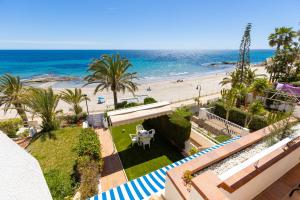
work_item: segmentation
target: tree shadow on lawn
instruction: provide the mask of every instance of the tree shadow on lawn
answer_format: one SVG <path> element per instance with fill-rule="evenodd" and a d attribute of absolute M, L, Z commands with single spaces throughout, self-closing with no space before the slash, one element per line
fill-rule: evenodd
<path fill-rule="evenodd" d="M 183 158 L 184 158 L 181 154 L 179 149 L 178 149 L 174 146 L 168 141 L 164 138 L 158 135 L 155 136 L 155 141 L 151 140 L 151 148 L 147 145 L 144 151 L 143 146 L 139 146 L 136 144 L 133 146 L 129 145 L 125 150 L 118 152 L 120 157 L 121 158 L 124 169 L 126 169 L 136 165 L 150 161 L 150 160 L 164 156 L 166 156 L 171 162 L 175 162 Z"/>
<path fill-rule="evenodd" d="M 43 142 L 44 142 L 48 139 L 56 140 L 57 138 L 55 132 L 56 131 L 51 131 L 49 132 L 42 132 L 38 133 L 35 135 L 34 136 L 31 140 L 30 143 L 32 143 L 37 140 L 39 139 Z"/>

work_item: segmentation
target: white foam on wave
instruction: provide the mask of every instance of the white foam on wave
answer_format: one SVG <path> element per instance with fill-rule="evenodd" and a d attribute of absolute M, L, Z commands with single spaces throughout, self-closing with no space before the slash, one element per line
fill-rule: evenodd
<path fill-rule="evenodd" d="M 187 72 L 172 72 L 168 74 L 171 76 L 176 76 L 190 74 Z"/>

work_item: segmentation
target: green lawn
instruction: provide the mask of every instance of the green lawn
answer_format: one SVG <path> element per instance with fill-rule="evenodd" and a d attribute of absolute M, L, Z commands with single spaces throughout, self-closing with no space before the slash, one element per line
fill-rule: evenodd
<path fill-rule="evenodd" d="M 230 139 L 231 139 L 231 137 L 227 135 L 216 135 L 218 136 L 214 137 L 214 139 L 221 143 L 222 143 Z"/>
<path fill-rule="evenodd" d="M 156 134 L 155 141 L 151 141 L 151 148 L 146 147 L 146 150 L 136 144 L 132 148 L 131 144 L 131 140 L 129 134 L 136 134 L 136 125 L 142 122 L 138 122 L 132 124 L 115 127 L 112 130 L 113 139 L 119 153 L 124 168 L 127 176 L 129 180 L 133 179 L 146 174 L 160 168 L 177 161 L 183 158 L 179 151 L 163 138 Z M 123 129 L 125 130 L 123 133 Z"/>
<path fill-rule="evenodd" d="M 77 154 L 75 148 L 78 143 L 78 137 L 82 128 L 76 127 L 72 128 L 63 128 L 59 130 L 55 131 L 51 133 L 46 133 L 39 137 L 35 140 L 28 146 L 27 151 L 31 153 L 39 162 L 45 176 L 52 195 L 54 199 L 59 199 L 67 195 L 72 195 L 74 188 L 74 182 L 72 179 L 73 169 L 75 161 Z"/>

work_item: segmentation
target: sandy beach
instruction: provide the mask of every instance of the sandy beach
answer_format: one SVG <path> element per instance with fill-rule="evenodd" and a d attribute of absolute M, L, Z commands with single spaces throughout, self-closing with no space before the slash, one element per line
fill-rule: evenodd
<path fill-rule="evenodd" d="M 201 97 L 206 96 L 215 96 L 219 94 L 222 88 L 219 83 L 226 75 L 226 71 L 221 73 L 213 74 L 201 76 L 193 77 L 181 77 L 177 78 L 183 80 L 183 82 L 176 82 L 176 80 L 170 80 L 147 83 L 143 83 L 138 86 L 139 90 L 134 95 L 147 95 L 154 98 L 159 101 L 168 101 L 172 103 L 183 102 L 188 100 L 192 100 L 199 95 L 199 91 L 196 89 L 197 85 L 201 85 Z M 94 87 L 82 87 L 83 93 L 87 94 L 91 101 L 88 102 L 89 113 L 102 112 L 109 108 L 112 108 L 113 104 L 113 96 L 111 91 L 107 91 L 105 90 L 94 95 Z M 0 119 L 4 119 L 17 117 L 15 110 L 10 110 L 4 116 L 3 108 L 1 108 L 0 115 Z M 69 113 L 70 106 L 64 102 L 60 101 L 57 109 L 62 109 L 64 113 Z M 134 98 L 133 94 L 127 92 L 124 94 L 122 93 L 118 93 L 118 102 L 125 98 Z M 265 68 L 261 66 L 254 66 L 253 68 L 257 69 L 257 74 L 266 74 Z M 97 96 L 103 96 L 106 101 L 104 104 L 97 104 Z M 46 88 L 53 85 L 53 82 L 41 84 L 40 87 Z M 57 93 L 66 88 L 53 88 Z M 86 111 L 86 106 L 84 101 L 82 104 L 83 109 Z M 150 87 L 152 91 L 146 91 Z M 31 117 L 30 113 L 28 116 Z"/>

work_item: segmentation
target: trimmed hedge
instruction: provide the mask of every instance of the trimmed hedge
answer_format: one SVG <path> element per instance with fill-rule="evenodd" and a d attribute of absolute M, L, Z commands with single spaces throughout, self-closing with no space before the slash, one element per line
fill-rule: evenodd
<path fill-rule="evenodd" d="M 82 113 L 78 115 L 80 116 L 72 115 L 68 115 L 60 117 L 63 119 L 61 120 L 67 121 L 65 122 L 69 125 L 73 125 L 79 123 L 77 122 L 81 122 L 87 119 L 87 113 L 85 112 Z"/>
<path fill-rule="evenodd" d="M 154 98 L 150 97 L 148 97 L 144 99 L 144 104 L 146 105 L 147 104 L 156 103 L 157 102 Z"/>
<path fill-rule="evenodd" d="M 127 101 L 122 101 L 124 102 L 117 103 L 116 108 L 116 109 L 120 109 L 134 107 L 140 105 L 141 105 L 141 104 L 133 102 L 128 103 Z"/>
<path fill-rule="evenodd" d="M 139 103 L 133 102 L 128 103 L 127 101 L 122 101 L 124 102 L 117 103 L 116 108 L 116 109 L 120 109 L 133 107 L 141 105 L 152 104 L 150 103 L 155 103 L 157 102 L 154 98 L 150 97 L 146 97 L 148 98 L 145 98 L 143 103 Z"/>
<path fill-rule="evenodd" d="M 82 130 L 79 136 L 79 143 L 77 149 L 78 157 L 76 161 L 76 171 L 77 179 L 80 179 L 80 185 L 81 199 L 85 199 L 92 196 L 98 192 L 98 186 L 97 188 L 98 181 L 97 177 L 101 172 L 103 166 L 103 162 L 102 157 L 100 150 L 100 143 L 97 136 L 96 132 L 92 129 L 83 129 Z"/>
<path fill-rule="evenodd" d="M 20 128 L 18 127 L 23 125 L 23 121 L 19 118 L 16 118 L 7 120 L 3 121 L 0 121 L 0 130 L 4 132 L 8 137 L 12 138 L 16 137 L 16 133 L 18 130 Z"/>
<path fill-rule="evenodd" d="M 244 126 L 246 117 L 246 113 L 243 111 L 237 108 L 233 108 L 229 113 L 229 121 L 230 121 L 237 124 L 241 126 Z M 263 128 L 267 126 L 268 124 L 266 117 L 255 115 L 249 125 L 249 129 L 253 131 L 255 131 Z M 222 103 L 217 102 L 219 103 L 215 103 L 214 111 L 214 115 L 215 114 L 223 118 L 227 117 L 226 116 L 226 111 Z"/>
<path fill-rule="evenodd" d="M 82 129 L 82 131 L 80 135 L 79 136 L 79 145 L 77 149 L 78 155 L 79 156 L 88 156 L 92 158 L 93 159 L 98 160 L 101 158 L 100 149 L 100 143 L 96 134 L 94 130 L 89 128 L 87 129 Z"/>
<path fill-rule="evenodd" d="M 191 112 L 189 116 L 187 111 L 183 112 L 182 110 L 178 109 L 178 110 L 167 116 L 167 115 L 151 119 L 146 120 L 143 122 L 143 126 L 147 129 L 155 129 L 155 131 L 159 134 L 160 134 L 168 140 L 174 145 L 178 147 L 179 149 L 183 149 L 185 146 L 185 141 L 189 139 L 191 131 L 191 124 L 189 120 L 188 120 L 191 116 Z"/>

